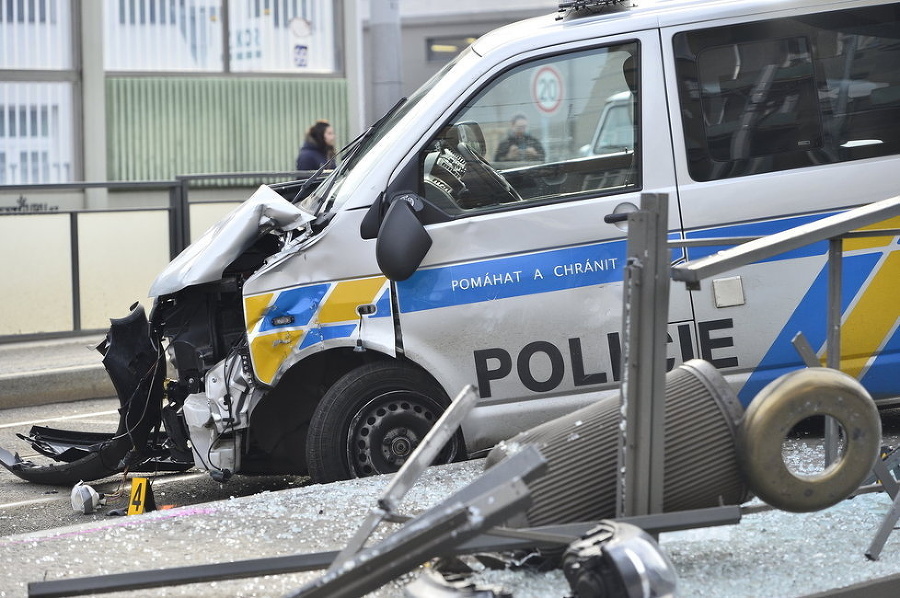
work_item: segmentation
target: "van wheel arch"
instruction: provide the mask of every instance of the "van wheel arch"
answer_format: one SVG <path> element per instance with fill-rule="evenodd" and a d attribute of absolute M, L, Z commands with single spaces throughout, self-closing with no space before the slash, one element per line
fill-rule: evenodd
<path fill-rule="evenodd" d="M 277 383 L 262 399 L 254 409 L 251 418 L 248 459 L 243 460 L 249 467 L 242 467 L 242 473 L 269 473 L 307 475 L 308 471 L 305 456 L 305 448 L 308 425 L 315 409 L 329 387 L 348 372 L 371 361 L 390 360 L 389 356 L 372 351 L 361 354 L 353 352 L 350 348 L 339 348 L 318 353 L 296 363 L 281 376 Z"/>

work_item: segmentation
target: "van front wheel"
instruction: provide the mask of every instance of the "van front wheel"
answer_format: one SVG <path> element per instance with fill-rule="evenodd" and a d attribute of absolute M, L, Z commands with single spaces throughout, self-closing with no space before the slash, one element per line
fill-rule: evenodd
<path fill-rule="evenodd" d="M 391 362 L 376 362 L 359 367 L 340 378 L 324 395 L 311 418 L 306 445 L 306 458 L 311 478 L 317 483 L 396 472 L 408 458 L 449 404 L 448 396 L 427 374 L 410 366 Z M 465 451 L 461 433 L 457 433 L 441 452 L 435 463 L 448 463 L 461 458 Z"/>

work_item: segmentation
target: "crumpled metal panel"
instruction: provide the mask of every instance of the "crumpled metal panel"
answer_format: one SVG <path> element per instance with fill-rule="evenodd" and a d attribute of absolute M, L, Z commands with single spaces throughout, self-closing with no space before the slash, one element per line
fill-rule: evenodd
<path fill-rule="evenodd" d="M 271 226 L 283 231 L 296 229 L 314 220 L 314 216 L 293 205 L 266 185 L 261 185 L 253 195 L 206 232 L 168 264 L 151 285 L 149 296 L 156 297 L 173 293 L 189 286 L 219 280 L 226 267 L 250 247 L 259 236 L 261 230 Z"/>

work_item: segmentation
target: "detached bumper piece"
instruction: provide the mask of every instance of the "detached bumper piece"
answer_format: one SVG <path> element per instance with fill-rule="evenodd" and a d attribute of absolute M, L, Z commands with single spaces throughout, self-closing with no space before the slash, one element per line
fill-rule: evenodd
<path fill-rule="evenodd" d="M 41 454 L 60 462 L 72 463 L 88 456 L 92 453 L 102 450 L 105 444 L 114 440 L 114 434 L 63 430 L 33 425 L 28 436 L 17 434 L 19 438 L 31 444 L 32 448 Z M 169 437 L 163 433 L 156 435 L 155 442 L 148 443 L 146 451 L 147 459 L 138 465 L 130 467 L 130 472 L 178 472 L 186 470 L 193 465 L 193 461 L 185 462 L 173 459 L 169 449 L 165 447 Z"/>
<path fill-rule="evenodd" d="M 127 468 L 132 471 L 179 471 L 189 468 L 192 464 L 168 459 L 163 448 L 164 437 L 151 432 L 160 428 L 165 364 L 158 337 L 153 339 L 145 311 L 136 303 L 127 317 L 112 320 L 106 339 L 97 349 L 104 355 L 103 363 L 112 381 L 120 402 L 118 428 L 114 434 L 100 434 L 33 427 L 29 436 L 19 436 L 32 445 L 33 449 L 59 463 L 40 465 L 23 459 L 16 453 L 0 448 L 0 463 L 14 475 L 31 482 L 52 485 L 71 485 L 81 481 L 92 481 L 116 474 Z"/>

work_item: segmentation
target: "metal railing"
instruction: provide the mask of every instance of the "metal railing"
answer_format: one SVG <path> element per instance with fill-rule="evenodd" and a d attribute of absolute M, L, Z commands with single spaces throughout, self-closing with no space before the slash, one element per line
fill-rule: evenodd
<path fill-rule="evenodd" d="M 625 310 L 623 315 L 625 355 L 623 387 L 625 421 L 623 427 L 625 438 L 641 437 L 644 441 L 632 445 L 619 456 L 624 472 L 620 480 L 617 515 L 641 515 L 660 511 L 663 498 L 663 471 L 661 466 L 664 449 L 665 362 L 666 308 L 671 280 L 685 283 L 690 291 L 699 289 L 702 281 L 722 273 L 822 241 L 829 241 L 828 270 L 827 337 L 826 342 L 827 366 L 835 370 L 840 368 L 841 281 L 842 243 L 845 238 L 899 235 L 898 229 L 859 230 L 900 215 L 900 196 L 855 208 L 768 236 L 756 238 L 717 238 L 699 242 L 695 240 L 667 240 L 667 196 L 663 194 L 642 194 L 640 209 L 628 215 L 629 229 L 625 283 Z M 665 249 L 709 244 L 734 246 L 709 256 L 668 267 Z M 826 421 L 825 440 L 826 464 L 833 462 L 838 453 L 837 423 Z M 900 503 L 896 519 L 900 517 Z"/>
<path fill-rule="evenodd" d="M 19 205 L 0 209 L 0 223 L 14 229 L 14 234 L 28 235 L 27 231 L 8 219 L 36 216 L 67 217 L 68 243 L 52 238 L 53 243 L 42 244 L 41 251 L 51 252 L 64 247 L 69 252 L 68 281 L 60 279 L 56 268 L 53 281 L 44 281 L 43 287 L 70 288 L 69 296 L 63 301 L 39 290 L 33 291 L 39 302 L 46 300 L 46 305 L 34 307 L 41 313 L 57 313 L 62 303 L 68 303 L 69 325 L 36 325 L 11 334 L 1 320 L 17 317 L 7 309 L 0 313 L 0 343 L 48 338 L 59 338 L 97 332 L 103 329 L 85 323 L 85 313 L 91 309 L 84 302 L 84 274 L 93 267 L 82 254 L 86 234 L 82 231 L 86 217 L 100 215 L 124 216 L 166 214 L 167 226 L 165 236 L 154 237 L 155 249 L 165 245 L 168 259 L 173 258 L 191 243 L 191 207 L 219 204 L 225 209 L 246 199 L 257 185 L 300 179 L 310 176 L 310 172 L 276 171 L 217 174 L 196 174 L 177 176 L 174 180 L 126 182 L 122 181 L 0 185 L 0 196 L 20 196 Z M 86 199 L 93 190 L 115 193 L 107 196 L 103 207 L 82 207 L 72 208 L 49 206 L 49 202 L 73 194 L 82 194 Z M 7 268 L 16 268 L 28 280 L 36 280 L 45 275 L 38 263 L 42 256 L 25 253 L 7 258 Z M 22 291 L 8 278 L 0 289 L 0 304 L 18 301 Z M 127 205 L 123 198 L 161 191 L 165 200 L 147 201 L 145 205 Z M 247 189 L 235 199 L 203 199 L 195 192 L 203 190 L 206 194 Z M 147 288 L 157 272 L 147 272 Z M 25 204 L 25 195 L 33 200 L 37 197 L 40 203 Z M 110 247 L 109 252 L 141 249 Z M 115 285 L 114 277 L 110 275 L 110 284 Z M 64 257 L 54 256 L 57 261 Z"/>

